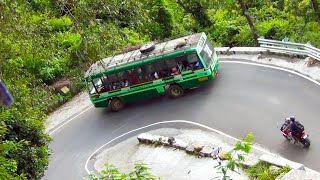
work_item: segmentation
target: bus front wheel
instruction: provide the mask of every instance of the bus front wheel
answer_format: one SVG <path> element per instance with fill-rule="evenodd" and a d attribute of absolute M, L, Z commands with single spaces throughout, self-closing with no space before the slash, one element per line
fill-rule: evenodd
<path fill-rule="evenodd" d="M 176 98 L 180 97 L 184 95 L 184 91 L 182 87 L 178 85 L 175 84 L 170 86 L 169 87 L 167 90 L 168 96 L 172 98 Z"/>
<path fill-rule="evenodd" d="M 110 107 L 111 111 L 116 112 L 122 110 L 124 106 L 124 104 L 122 100 L 118 98 L 114 98 L 112 99 L 111 99 L 110 103 Z"/>

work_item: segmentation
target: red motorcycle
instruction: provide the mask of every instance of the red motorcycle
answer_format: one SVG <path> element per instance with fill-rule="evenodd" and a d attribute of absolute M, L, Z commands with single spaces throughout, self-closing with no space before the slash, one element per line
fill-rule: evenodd
<path fill-rule="evenodd" d="M 309 135 L 304 132 L 304 127 L 300 123 L 296 121 L 296 125 L 297 123 L 300 130 L 300 132 L 296 134 L 298 135 L 295 137 L 294 138 L 291 134 L 291 132 L 288 128 L 287 130 L 288 125 L 292 122 L 290 120 L 286 120 L 282 126 L 281 126 L 280 130 L 281 130 L 283 135 L 287 140 L 291 141 L 296 139 L 298 142 L 304 145 L 304 147 L 308 148 L 310 146 L 311 142 L 309 138 L 308 139 Z"/>

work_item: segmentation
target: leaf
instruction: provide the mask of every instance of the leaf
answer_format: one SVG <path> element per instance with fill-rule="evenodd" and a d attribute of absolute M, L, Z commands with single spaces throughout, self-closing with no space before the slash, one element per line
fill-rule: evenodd
<path fill-rule="evenodd" d="M 238 157 L 239 162 L 240 161 L 244 161 L 245 159 L 243 155 L 239 154 L 237 155 Z"/>
<path fill-rule="evenodd" d="M 251 132 L 249 133 L 248 133 L 246 137 L 244 139 L 243 138 L 244 142 L 249 143 L 253 143 L 255 140 L 255 138 Z"/>
<path fill-rule="evenodd" d="M 244 146 L 242 150 L 246 153 L 248 154 L 251 150 L 251 145 L 249 144 L 244 144 Z"/>

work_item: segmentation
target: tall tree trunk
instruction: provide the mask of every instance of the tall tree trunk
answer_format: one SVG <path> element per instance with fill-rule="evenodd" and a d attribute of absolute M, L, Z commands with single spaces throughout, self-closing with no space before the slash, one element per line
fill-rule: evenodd
<path fill-rule="evenodd" d="M 294 10 L 294 12 L 295 18 L 299 16 L 298 5 L 298 0 L 292 0 L 291 5 L 292 3 L 291 8 L 295 9 Z"/>
<path fill-rule="evenodd" d="M 258 35 L 256 29 L 252 20 L 250 16 L 246 6 L 243 0 L 238 0 L 239 3 L 242 9 L 243 14 L 245 17 L 249 25 L 252 32 L 253 36 L 256 46 L 259 46 L 258 39 Z"/>
<path fill-rule="evenodd" d="M 284 0 L 279 0 L 278 3 L 278 9 L 281 11 L 283 11 L 284 7 Z"/>
<path fill-rule="evenodd" d="M 320 22 L 320 13 L 317 0 L 311 0 L 312 5 L 315 12 L 318 17 L 318 21 Z"/>
<path fill-rule="evenodd" d="M 208 16 L 205 12 L 206 8 L 200 2 L 200 1 L 181 0 L 180 0 L 177 0 L 177 2 L 186 12 L 191 14 L 200 24 L 203 27 L 208 27 L 212 26 L 212 22 L 211 22 L 209 17 Z"/>

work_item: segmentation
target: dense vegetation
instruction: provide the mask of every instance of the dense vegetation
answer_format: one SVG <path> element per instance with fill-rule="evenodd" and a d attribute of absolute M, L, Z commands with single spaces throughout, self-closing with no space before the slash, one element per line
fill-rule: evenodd
<path fill-rule="evenodd" d="M 92 62 L 118 52 L 132 45 L 142 44 L 147 41 L 177 37 L 195 32 L 205 31 L 216 46 L 256 46 L 256 37 L 263 36 L 267 38 L 280 40 L 287 36 L 290 41 L 301 42 L 309 41 L 314 45 L 320 48 L 320 23 L 319 0 L 228 0 L 224 1 L 216 0 L 120 0 L 29 0 L 25 1 L 9 0 L 0 0 L 0 54 L 0 79 L 7 85 L 15 100 L 13 107 L 0 109 L 0 179 L 41 178 L 48 164 L 50 152 L 48 148 L 50 137 L 44 133 L 43 123 L 47 114 L 71 97 L 56 94 L 53 89 L 53 84 L 62 78 L 66 78 L 73 82 L 76 93 L 84 88 L 82 76 L 85 70 Z"/>

